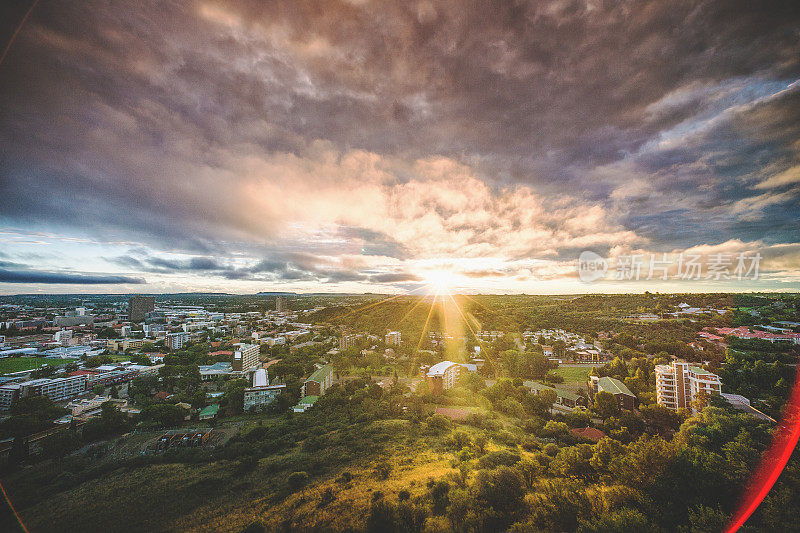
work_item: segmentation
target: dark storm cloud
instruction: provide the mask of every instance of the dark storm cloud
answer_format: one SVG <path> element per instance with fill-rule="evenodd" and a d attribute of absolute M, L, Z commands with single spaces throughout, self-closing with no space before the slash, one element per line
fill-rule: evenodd
<path fill-rule="evenodd" d="M 756 190 L 764 179 L 799 164 L 800 108 L 798 87 L 779 92 L 800 76 L 800 5 L 796 2 L 704 1 L 386 2 L 297 2 L 121 2 L 41 3 L 0 68 L 0 219 L 22 226 L 53 225 L 72 227 L 106 239 L 130 239 L 156 250 L 192 252 L 204 257 L 179 261 L 157 256 L 119 256 L 114 262 L 145 273 L 198 272 L 233 279 L 309 280 L 390 282 L 391 273 L 368 277 L 356 268 L 338 268 L 321 260 L 323 246 L 362 256 L 414 259 L 407 241 L 379 230 L 344 225 L 333 236 L 346 244 L 308 243 L 293 253 L 262 253 L 276 248 L 285 222 L 280 194 L 254 206 L 246 203 L 259 194 L 253 183 L 276 181 L 260 160 L 279 154 L 302 167 L 322 142 L 341 153 L 355 149 L 405 161 L 444 156 L 468 165 L 491 188 L 524 184 L 553 199 L 567 194 L 604 207 L 625 228 L 649 240 L 656 249 L 727 240 L 731 236 L 791 243 L 798 233 L 798 197 L 790 189 Z M 217 259 L 238 246 L 263 262 L 242 268 Z M 469 243 L 480 241 L 494 222 L 467 219 L 459 228 L 475 232 Z M 579 248 L 568 244 L 547 253 L 563 258 Z M 401 183 L 411 179 L 411 171 L 393 170 L 391 178 Z M 560 232 L 568 221 L 545 221 L 544 225 Z"/>
<path fill-rule="evenodd" d="M 87 284 L 91 285 L 106 284 L 141 284 L 146 283 L 144 279 L 125 276 L 113 275 L 77 274 L 28 270 L 12 270 L 0 269 L 0 282 L 5 283 L 30 283 L 53 284 Z"/>

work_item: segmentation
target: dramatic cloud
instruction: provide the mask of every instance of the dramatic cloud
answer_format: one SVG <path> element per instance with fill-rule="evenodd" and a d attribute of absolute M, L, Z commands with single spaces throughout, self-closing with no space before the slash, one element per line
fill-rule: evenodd
<path fill-rule="evenodd" d="M 22 271 L 15 271 L 0 269 L 0 282 L 7 283 L 29 283 L 52 284 L 93 285 L 106 284 L 141 284 L 146 283 L 144 279 L 115 275 L 75 274 L 52 272 L 46 272 L 30 270 Z"/>
<path fill-rule="evenodd" d="M 800 6 L 797 2 L 645 1 L 442 2 L 418 1 L 270 1 L 100 2 L 38 4 L 0 68 L 0 243 L 7 259 L 52 270 L 61 265 L 80 271 L 88 257 L 94 270 L 123 269 L 126 277 L 146 276 L 153 289 L 184 288 L 249 291 L 274 283 L 301 290 L 404 288 L 424 280 L 427 269 L 447 269 L 464 284 L 493 290 L 538 291 L 537 281 L 575 278 L 576 257 L 586 248 L 608 256 L 632 250 L 663 254 L 738 241 L 759 250 L 796 246 L 800 232 Z M 775 283 L 797 279 L 800 263 L 792 252 L 770 269 Z M 7 35 L 21 17 L 11 15 Z"/>

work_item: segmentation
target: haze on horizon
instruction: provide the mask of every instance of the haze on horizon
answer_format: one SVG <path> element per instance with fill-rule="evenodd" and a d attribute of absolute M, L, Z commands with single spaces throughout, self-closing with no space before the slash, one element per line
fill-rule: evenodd
<path fill-rule="evenodd" d="M 44 2 L 34 8 L 0 66 L 0 293 L 152 293 L 194 291 L 413 292 L 444 276 L 456 292 L 542 293 L 800 290 L 800 5 L 796 2 L 428 2 L 348 1 L 334 2 Z M 759 280 L 642 281 L 582 283 L 576 275 L 576 258 L 586 249 L 608 258 L 670 254 L 761 254 Z M 3 6 L 3 47 L 17 28 L 28 6 Z"/>

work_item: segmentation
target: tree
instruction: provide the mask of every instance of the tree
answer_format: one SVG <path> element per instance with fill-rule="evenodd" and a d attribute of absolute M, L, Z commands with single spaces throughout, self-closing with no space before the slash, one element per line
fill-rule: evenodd
<path fill-rule="evenodd" d="M 549 389 L 545 389 L 540 391 L 537 395 L 538 398 L 546 410 L 549 410 L 556 401 L 558 397 L 556 391 Z"/>
<path fill-rule="evenodd" d="M 291 473 L 288 477 L 287 481 L 289 488 L 294 492 L 295 492 L 304 486 L 307 482 L 309 477 L 306 471 L 299 471 Z"/>
<path fill-rule="evenodd" d="M 391 532 L 396 530 L 396 507 L 382 498 L 379 498 L 371 503 L 369 517 L 368 515 L 366 530 L 371 533 L 382 533 Z"/>
<path fill-rule="evenodd" d="M 430 488 L 430 496 L 432 503 L 432 508 L 433 514 L 441 515 L 445 512 L 449 504 L 449 497 L 450 485 L 445 481 L 436 481 Z"/>
<path fill-rule="evenodd" d="M 487 510 L 487 520 L 486 529 L 492 531 L 505 529 L 511 523 L 522 510 L 525 491 L 523 478 L 517 470 L 505 466 L 494 470 L 483 470 L 478 473 L 473 486 L 474 495 L 479 505 Z"/>
<path fill-rule="evenodd" d="M 607 418 L 617 416 L 620 410 L 618 402 L 616 398 L 613 394 L 603 391 L 599 391 L 594 396 L 594 409 L 601 418 Z"/>

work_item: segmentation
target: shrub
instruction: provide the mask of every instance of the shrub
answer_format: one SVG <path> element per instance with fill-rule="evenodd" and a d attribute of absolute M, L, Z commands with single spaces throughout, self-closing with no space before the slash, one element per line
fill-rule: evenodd
<path fill-rule="evenodd" d="M 520 455 L 517 453 L 505 450 L 500 450 L 498 451 L 489 452 L 478 460 L 478 467 L 482 469 L 492 469 L 501 466 L 510 466 L 515 464 L 520 461 Z"/>
<path fill-rule="evenodd" d="M 288 486 L 292 491 L 296 491 L 306 484 L 309 477 L 307 473 L 303 471 L 294 472 L 289 475 L 287 479 Z"/>

